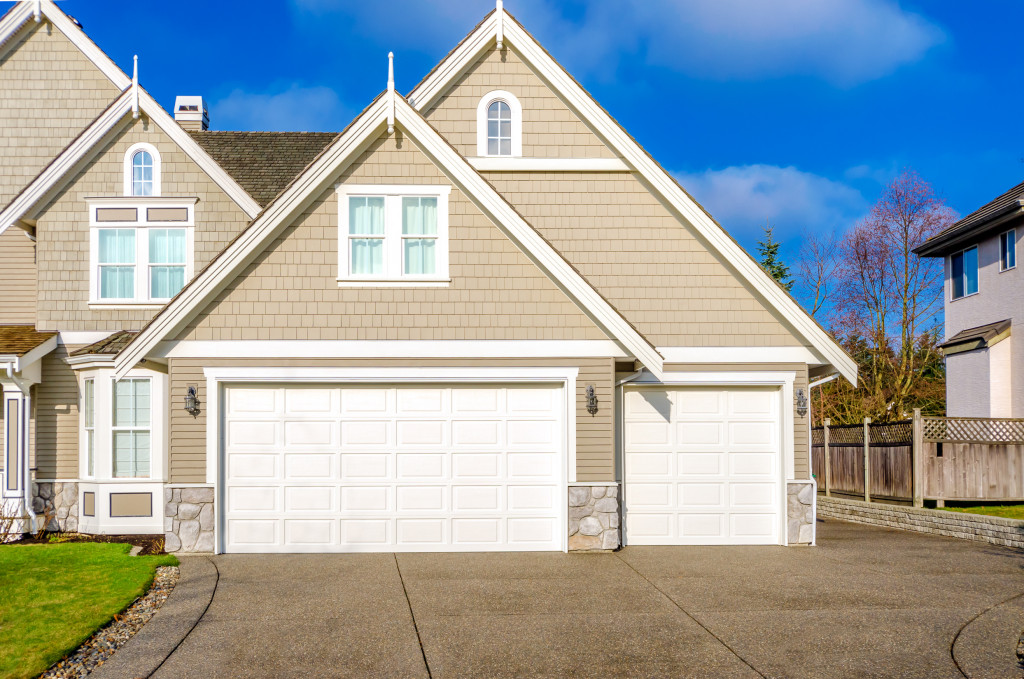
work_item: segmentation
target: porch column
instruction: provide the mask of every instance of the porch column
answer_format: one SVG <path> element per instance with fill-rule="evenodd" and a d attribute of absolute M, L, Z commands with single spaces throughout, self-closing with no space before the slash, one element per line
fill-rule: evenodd
<path fill-rule="evenodd" d="M 27 394 L 22 391 L 18 383 L 11 380 L 0 380 L 3 390 L 2 406 L 3 410 L 3 445 L 4 475 L 1 496 L 5 499 L 24 499 L 25 495 L 24 481 L 26 472 L 25 466 L 28 462 L 28 431 Z"/>

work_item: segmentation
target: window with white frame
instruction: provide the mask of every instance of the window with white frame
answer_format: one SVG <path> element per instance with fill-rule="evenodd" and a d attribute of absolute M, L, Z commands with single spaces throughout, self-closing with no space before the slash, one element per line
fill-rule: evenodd
<path fill-rule="evenodd" d="M 517 98 L 509 92 L 497 90 L 488 93 L 479 101 L 477 113 L 477 155 L 483 157 L 522 157 L 522 108 Z"/>
<path fill-rule="evenodd" d="M 1016 247 L 1015 228 L 1001 234 L 999 239 L 1000 245 L 1000 271 L 1004 271 L 1015 268 L 1016 252 Z"/>
<path fill-rule="evenodd" d="M 151 380 L 147 378 L 127 378 L 113 383 L 113 396 L 111 440 L 112 478 L 146 478 L 150 476 L 151 447 Z"/>
<path fill-rule="evenodd" d="M 95 379 L 86 379 L 83 383 L 83 426 L 85 434 L 86 462 L 86 475 L 92 478 L 95 474 L 95 414 L 96 410 L 95 395 Z"/>
<path fill-rule="evenodd" d="M 145 143 L 138 143 L 133 145 L 126 151 L 124 159 L 124 196 L 148 197 L 161 195 L 161 162 L 159 153 L 153 145 Z"/>
<path fill-rule="evenodd" d="M 955 300 L 978 292 L 978 248 L 975 246 L 954 254 L 950 258 L 951 299 Z"/>
<path fill-rule="evenodd" d="M 358 282 L 388 282 L 407 283 L 448 281 L 448 186 L 343 186 L 339 188 L 339 281 Z"/>
<path fill-rule="evenodd" d="M 122 199 L 95 199 L 90 201 L 91 257 L 90 302 L 94 304 L 141 304 L 166 302 L 180 291 L 191 276 L 192 270 L 194 199 L 157 199 L 139 202 Z"/>

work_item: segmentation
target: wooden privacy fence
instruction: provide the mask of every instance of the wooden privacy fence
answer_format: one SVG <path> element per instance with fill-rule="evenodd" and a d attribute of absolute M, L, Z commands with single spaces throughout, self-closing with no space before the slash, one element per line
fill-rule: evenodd
<path fill-rule="evenodd" d="M 812 429 L 812 471 L 818 481 L 819 492 L 872 500 L 903 501 L 922 507 L 924 499 L 937 501 L 940 505 L 947 500 L 1024 500 L 1024 419 L 922 417 L 916 409 L 912 420 L 873 424 L 867 417 L 863 424 L 832 426 L 827 419 L 824 426 Z"/>

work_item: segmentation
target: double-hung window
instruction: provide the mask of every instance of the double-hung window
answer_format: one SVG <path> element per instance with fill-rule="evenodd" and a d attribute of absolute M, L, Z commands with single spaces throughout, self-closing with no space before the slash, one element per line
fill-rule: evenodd
<path fill-rule="evenodd" d="M 175 296 L 190 278 L 192 266 L 193 217 L 194 199 L 175 199 L 158 198 L 143 202 L 135 202 L 123 199 L 94 199 L 90 201 L 90 223 L 92 228 L 90 304 L 161 304 Z"/>
<path fill-rule="evenodd" d="M 86 379 L 83 384 L 83 420 L 85 435 L 86 459 L 86 472 L 89 477 L 95 476 L 95 415 L 96 411 L 95 394 L 95 379 Z"/>
<path fill-rule="evenodd" d="M 1015 268 L 1016 261 L 1016 247 L 1015 228 L 1000 234 L 999 238 L 1000 246 L 1000 271 L 1004 271 Z"/>
<path fill-rule="evenodd" d="M 978 247 L 974 246 L 950 256 L 951 299 L 955 300 L 978 292 Z"/>
<path fill-rule="evenodd" d="M 113 386 L 112 456 L 113 478 L 144 478 L 150 476 L 151 440 L 151 380 L 147 378 L 129 378 L 116 381 Z"/>
<path fill-rule="evenodd" d="M 446 282 L 448 278 L 448 198 L 450 186 L 349 186 L 341 185 L 339 189 L 340 228 L 339 233 L 339 282 L 363 284 L 386 283 Z"/>

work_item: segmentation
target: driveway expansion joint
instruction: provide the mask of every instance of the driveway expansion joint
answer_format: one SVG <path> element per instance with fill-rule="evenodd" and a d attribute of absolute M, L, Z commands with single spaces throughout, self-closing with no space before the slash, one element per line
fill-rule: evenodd
<path fill-rule="evenodd" d="M 991 605 L 986 608 L 975 615 L 967 621 L 958 629 L 951 642 L 949 648 L 950 657 L 959 672 L 967 679 L 972 679 L 970 674 L 964 669 L 956 655 L 956 645 L 961 636 L 966 629 L 986 614 L 996 609 L 1024 596 L 1024 592 L 1020 592 L 1004 600 Z"/>
<path fill-rule="evenodd" d="M 419 629 L 404 580 L 402 575 L 397 553 L 393 553 L 393 556 L 397 572 L 400 580 L 407 605 L 413 624 L 424 665 L 428 675 L 428 679 L 432 679 L 432 672 L 426 654 Z"/>
<path fill-rule="evenodd" d="M 214 600 L 220 580 L 220 571 L 215 561 L 209 557 L 203 556 L 203 558 L 213 566 L 215 573 L 215 579 L 213 589 L 209 598 L 202 612 L 189 629 L 178 641 L 166 656 L 160 662 L 146 678 L 156 675 L 167 661 L 180 647 L 193 632 L 205 616 Z"/>

